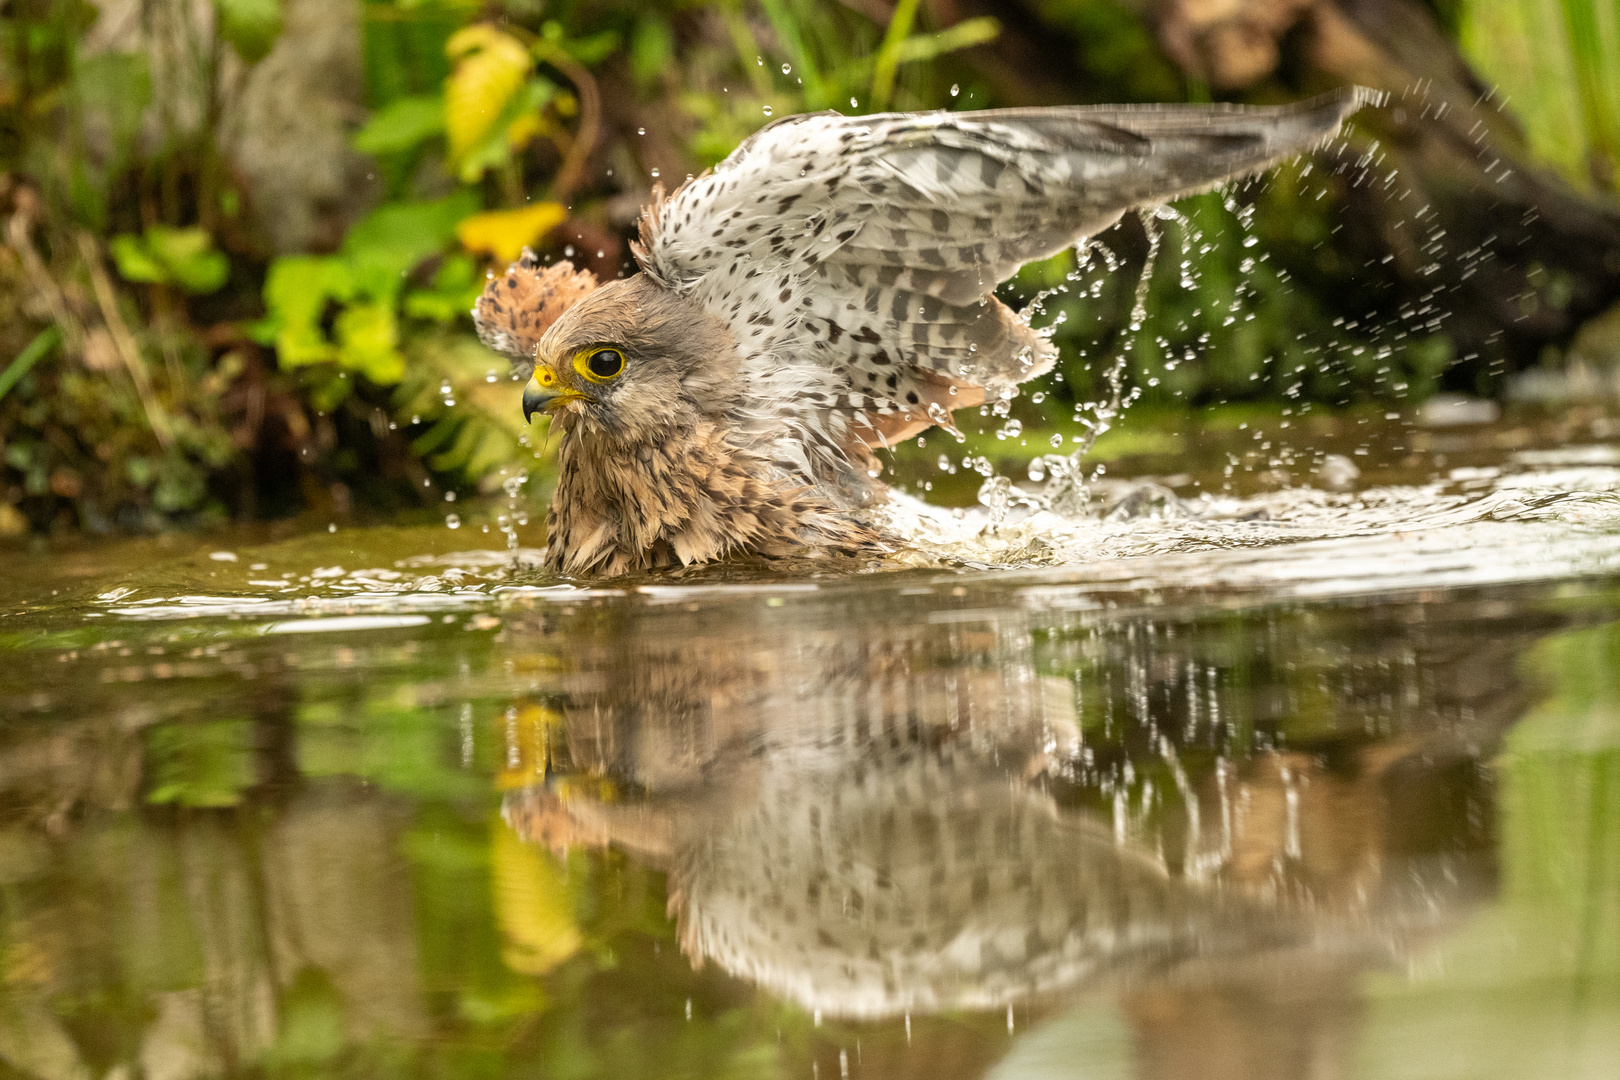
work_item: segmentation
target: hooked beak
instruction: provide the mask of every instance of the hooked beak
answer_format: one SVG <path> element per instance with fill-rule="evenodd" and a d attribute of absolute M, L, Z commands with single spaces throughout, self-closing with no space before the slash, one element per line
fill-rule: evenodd
<path fill-rule="evenodd" d="M 527 385 L 522 397 L 522 406 L 526 422 L 531 420 L 536 413 L 553 411 L 569 400 L 585 398 L 583 394 L 562 385 L 555 372 L 544 364 L 537 364 L 533 376 Z"/>

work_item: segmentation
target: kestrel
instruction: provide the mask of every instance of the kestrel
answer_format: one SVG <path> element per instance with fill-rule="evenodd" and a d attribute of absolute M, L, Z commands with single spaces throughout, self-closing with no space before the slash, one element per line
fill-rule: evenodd
<path fill-rule="evenodd" d="M 827 113 L 783 118 L 753 135 L 718 166 L 645 207 L 634 251 L 641 273 L 601 284 L 564 262 L 544 268 L 530 252 L 489 283 L 473 312 L 482 341 L 533 375 L 522 397 L 525 415 L 546 411 L 560 432 L 558 484 L 548 518 L 547 566 L 565 574 L 601 576 L 716 560 L 729 555 L 883 551 L 893 543 L 867 515 L 886 495 L 871 450 L 898 443 L 1051 369 L 1056 349 L 992 294 L 1021 267 L 1092 237 L 1134 209 L 1214 187 L 1325 142 L 1372 93 L 1355 88 L 1288 106 L 1094 106 L 854 116 Z"/>

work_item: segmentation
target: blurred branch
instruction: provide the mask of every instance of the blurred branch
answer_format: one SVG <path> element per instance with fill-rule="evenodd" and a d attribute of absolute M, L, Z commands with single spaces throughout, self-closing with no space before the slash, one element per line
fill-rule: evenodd
<path fill-rule="evenodd" d="M 32 191 L 25 189 L 16 196 L 16 210 L 6 223 L 6 243 L 19 255 L 31 284 L 62 333 L 64 351 L 75 356 L 82 354 L 85 335 L 83 327 L 73 314 L 65 297 L 33 245 L 29 233 L 34 211 L 38 209 L 37 199 Z"/>
<path fill-rule="evenodd" d="M 87 266 L 97 303 L 118 355 L 132 379 L 154 435 L 165 449 L 173 446 L 173 435 L 167 415 L 157 400 L 136 342 L 117 307 L 117 298 L 103 266 L 99 248 L 90 233 L 81 231 L 78 235 L 80 250 Z"/>
<path fill-rule="evenodd" d="M 564 203 L 584 177 L 585 168 L 597 142 L 601 126 L 602 107 L 599 89 L 595 79 L 589 71 L 559 46 L 543 40 L 535 42 L 534 51 L 538 58 L 564 74 L 574 85 L 578 93 L 580 105 L 580 120 L 578 129 L 559 169 L 548 197 L 552 200 Z"/>

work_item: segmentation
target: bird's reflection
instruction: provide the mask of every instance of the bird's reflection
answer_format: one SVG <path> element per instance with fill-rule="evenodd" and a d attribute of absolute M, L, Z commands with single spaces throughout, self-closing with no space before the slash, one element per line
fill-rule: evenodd
<path fill-rule="evenodd" d="M 1516 698 L 1508 663 L 1457 698 L 1457 663 L 1489 667 L 1489 658 L 1452 649 L 1443 630 L 1401 631 L 1362 643 L 1289 643 L 1289 613 L 1209 623 L 1140 619 L 1088 626 L 961 609 L 850 627 L 738 613 L 706 622 L 686 611 L 677 637 L 654 615 L 631 624 L 568 626 L 569 693 L 543 710 L 553 728 L 549 778 L 509 794 L 505 816 L 522 837 L 554 847 L 613 844 L 668 870 L 670 906 L 687 953 L 826 1015 L 866 1018 L 1003 1005 L 1065 989 L 1126 983 L 1255 956 L 1360 958 L 1399 951 L 1406 936 L 1447 921 L 1488 883 L 1488 808 L 1477 758 Z M 1413 800 L 1428 800 L 1423 814 L 1399 812 Z"/>

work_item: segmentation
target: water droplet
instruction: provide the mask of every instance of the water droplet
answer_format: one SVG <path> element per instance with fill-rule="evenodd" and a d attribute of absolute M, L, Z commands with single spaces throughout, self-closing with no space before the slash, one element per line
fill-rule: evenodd
<path fill-rule="evenodd" d="M 858 102 L 856 98 L 852 96 L 850 99 L 850 104 L 851 108 L 859 108 Z"/>
<path fill-rule="evenodd" d="M 457 514 L 451 513 L 446 516 L 445 523 L 448 528 L 454 530 L 459 528 L 461 524 L 461 520 Z"/>
<path fill-rule="evenodd" d="M 950 89 L 950 95 L 954 98 L 958 96 L 960 92 L 960 88 L 958 84 L 953 84 Z"/>
<path fill-rule="evenodd" d="M 945 453 L 940 454 L 937 462 L 938 468 L 942 471 L 949 471 L 951 467 L 951 460 Z"/>
<path fill-rule="evenodd" d="M 1050 445 L 1055 448 L 1061 447 L 1063 440 L 1063 435 L 1060 433 L 1054 433 L 1050 438 Z"/>
<path fill-rule="evenodd" d="M 1045 460 L 1041 457 L 1036 457 L 1029 462 L 1027 468 L 1027 474 L 1029 479 L 1033 482 L 1042 482 L 1046 477 L 1046 471 Z"/>
<path fill-rule="evenodd" d="M 651 177 L 655 179 L 660 176 L 660 170 L 657 168 L 653 168 L 649 170 L 649 172 Z"/>
<path fill-rule="evenodd" d="M 637 134 L 643 136 L 646 134 L 646 129 L 643 127 L 638 127 Z"/>
<path fill-rule="evenodd" d="M 768 117 L 771 116 L 773 111 L 771 106 L 767 105 L 763 107 L 763 114 Z"/>
<path fill-rule="evenodd" d="M 328 533 L 334 533 L 337 531 L 337 527 L 335 523 L 329 523 L 328 528 Z"/>
<path fill-rule="evenodd" d="M 691 1021 L 693 1014 L 693 1005 L 692 998 L 688 997 L 685 1002 L 685 1018 L 687 1021 Z"/>
<path fill-rule="evenodd" d="M 457 495 L 455 491 L 451 490 L 445 492 L 444 497 L 444 501 L 447 502 L 452 503 L 456 501 Z"/>
<path fill-rule="evenodd" d="M 781 70 L 784 75 L 791 74 L 791 65 L 787 63 L 783 63 L 781 66 Z"/>

